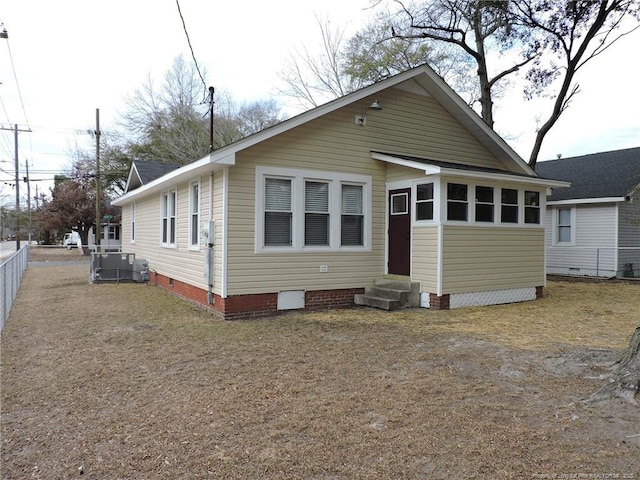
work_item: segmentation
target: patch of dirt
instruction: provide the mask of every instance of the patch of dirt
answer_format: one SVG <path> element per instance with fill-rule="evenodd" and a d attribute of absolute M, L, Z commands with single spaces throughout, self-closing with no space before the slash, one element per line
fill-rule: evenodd
<path fill-rule="evenodd" d="M 640 478 L 640 409 L 618 399 L 586 406 L 578 402 L 601 387 L 611 362 L 625 348 L 638 320 L 640 290 L 638 285 L 552 282 L 542 300 L 518 304 L 435 312 L 419 308 L 389 313 L 364 308 L 308 313 L 293 312 L 268 319 L 228 323 L 154 286 L 135 284 L 88 284 L 86 265 L 29 266 L 2 336 L 1 393 L 2 479 L 53 478 L 256 479 L 415 479 Z"/>

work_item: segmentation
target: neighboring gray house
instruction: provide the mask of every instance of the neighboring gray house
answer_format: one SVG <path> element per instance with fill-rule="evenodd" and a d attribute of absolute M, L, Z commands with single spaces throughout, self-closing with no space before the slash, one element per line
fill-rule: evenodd
<path fill-rule="evenodd" d="M 571 182 L 571 188 L 557 189 L 547 198 L 546 229 L 546 257 L 547 273 L 607 277 L 640 277 L 640 147 L 638 147 L 537 163 L 536 171 L 541 177 Z"/>

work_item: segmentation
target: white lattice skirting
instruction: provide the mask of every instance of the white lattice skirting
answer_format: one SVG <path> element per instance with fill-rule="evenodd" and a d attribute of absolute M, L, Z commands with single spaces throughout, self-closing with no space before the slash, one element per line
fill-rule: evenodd
<path fill-rule="evenodd" d="M 535 300 L 536 298 L 536 287 L 529 287 L 525 288 L 477 292 L 450 295 L 450 309 L 472 306 L 483 306 L 512 303 Z M 430 308 L 430 302 L 429 293 L 421 292 L 420 299 L 420 307 L 425 308 Z"/>
<path fill-rule="evenodd" d="M 526 288 L 511 289 L 501 290 L 476 292 L 450 295 L 450 309 L 472 306 L 482 306 L 511 303 L 536 300 L 536 287 L 528 287 Z"/>

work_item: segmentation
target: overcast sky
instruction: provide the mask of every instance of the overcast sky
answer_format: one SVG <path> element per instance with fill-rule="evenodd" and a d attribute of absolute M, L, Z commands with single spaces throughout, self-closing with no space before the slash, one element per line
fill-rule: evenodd
<path fill-rule="evenodd" d="M 9 34 L 9 40 L 0 39 L 0 124 L 5 128 L 18 124 L 21 129 L 31 128 L 32 133 L 19 133 L 21 172 L 27 159 L 32 179 L 48 178 L 69 166 L 68 153 L 73 144 L 91 145 L 91 138 L 85 131 L 95 128 L 95 109 L 100 108 L 101 130 L 114 128 L 118 112 L 125 109 L 125 98 L 145 83 L 148 75 L 160 82 L 176 56 L 181 54 L 190 62 L 191 56 L 175 0 L 112 0 L 98 3 L 85 0 L 1 0 L 0 19 Z M 294 48 L 318 48 L 319 36 L 316 17 L 327 18 L 334 24 L 353 33 L 370 18 L 369 0 L 288 0 L 217 2 L 179 0 L 197 62 L 207 73 L 207 82 L 219 91 L 229 91 L 237 101 L 266 99 L 275 95 L 282 86 L 277 75 Z M 584 69 L 580 75 L 581 93 L 545 140 L 540 159 L 555 158 L 558 153 L 565 157 L 616 149 L 640 146 L 640 96 L 637 91 L 640 80 L 637 53 L 640 46 L 640 31 L 636 31 Z M 533 142 L 536 120 L 546 117 L 550 108 L 548 101 L 525 102 L 515 84 L 496 111 L 496 128 L 526 160 Z M 2 130 L 0 134 L 0 180 L 12 178 L 14 170 L 14 133 Z M 0 182 L 0 194 L 10 195 L 13 190 Z"/>

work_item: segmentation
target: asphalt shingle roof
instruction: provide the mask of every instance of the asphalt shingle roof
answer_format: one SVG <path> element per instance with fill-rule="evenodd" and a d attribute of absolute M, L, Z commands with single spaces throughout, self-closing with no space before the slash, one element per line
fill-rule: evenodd
<path fill-rule="evenodd" d="M 175 164 L 147 161 L 135 160 L 134 162 L 136 169 L 141 181 L 142 185 L 146 184 L 180 167 L 182 165 Z"/>
<path fill-rule="evenodd" d="M 547 200 L 552 201 L 616 197 L 623 197 L 640 184 L 640 147 L 604 152 L 537 163 L 536 171 L 541 177 L 571 182 L 571 187 L 554 189 L 553 193 Z"/>

